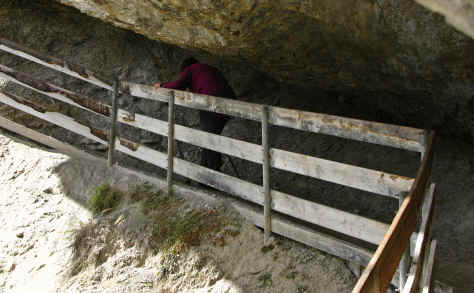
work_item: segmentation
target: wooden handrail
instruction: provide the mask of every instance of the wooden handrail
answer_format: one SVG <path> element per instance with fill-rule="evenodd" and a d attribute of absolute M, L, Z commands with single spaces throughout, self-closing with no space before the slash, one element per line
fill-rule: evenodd
<path fill-rule="evenodd" d="M 431 131 L 428 137 L 426 151 L 419 171 L 409 195 L 405 199 L 383 240 L 377 249 L 369 264 L 353 289 L 352 293 L 381 293 L 386 291 L 395 272 L 401 257 L 407 247 L 410 237 L 416 226 L 418 216 L 423 199 L 424 194 L 430 177 L 433 158 L 433 145 L 435 136 L 435 132 Z"/>
<path fill-rule="evenodd" d="M 0 50 L 7 52 L 26 59 L 55 70 L 85 81 L 95 85 L 109 90 L 113 90 L 112 83 L 107 78 L 92 72 L 85 68 L 79 65 L 53 57 L 36 51 L 11 41 L 1 38 L 0 39 Z"/>
<path fill-rule="evenodd" d="M 269 122 L 274 125 L 288 127 L 316 133 L 320 133 L 330 135 L 382 145 L 420 152 L 424 151 L 424 147 L 423 143 L 425 134 L 424 130 L 414 128 L 348 118 L 337 116 L 282 108 L 269 106 Z M 174 90 L 176 97 L 176 105 L 187 107 L 200 110 L 210 111 L 256 121 L 260 121 L 261 113 L 261 105 L 241 101 L 237 100 L 192 93 L 183 91 Z M 154 90 L 152 86 L 144 85 L 128 82 L 122 82 L 122 91 L 134 96 L 157 101 L 166 102 L 169 89 L 162 88 Z"/>

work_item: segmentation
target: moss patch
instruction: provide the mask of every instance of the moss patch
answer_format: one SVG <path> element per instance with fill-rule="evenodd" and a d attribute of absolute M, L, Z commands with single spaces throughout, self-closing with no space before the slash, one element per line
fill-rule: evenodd
<path fill-rule="evenodd" d="M 106 183 L 101 185 L 94 189 L 94 192 L 92 196 L 89 201 L 90 206 L 95 215 L 101 212 L 108 211 L 112 210 L 118 206 L 121 201 L 123 197 L 123 193 L 113 188 L 108 184 Z"/>

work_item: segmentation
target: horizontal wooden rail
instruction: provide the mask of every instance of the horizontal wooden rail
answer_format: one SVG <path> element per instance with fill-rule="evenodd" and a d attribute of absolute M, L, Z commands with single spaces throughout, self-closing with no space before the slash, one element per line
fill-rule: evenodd
<path fill-rule="evenodd" d="M 388 225 L 369 219 L 285 194 L 272 189 L 273 202 L 272 206 L 274 210 L 335 231 L 376 244 L 380 242 L 387 229 Z M 205 184 L 211 185 L 217 189 L 230 193 L 252 202 L 262 205 L 264 201 L 260 186 L 179 159 L 175 158 L 175 172 L 179 174 Z M 36 109 L 16 101 L 19 97 L 12 95 L 0 93 L 0 101 L 8 105 L 79 134 L 103 144 L 107 144 L 107 133 L 78 123 L 71 118 L 62 114 L 54 112 L 42 112 L 41 109 Z M 117 150 L 155 165 L 165 169 L 167 165 L 167 155 L 141 145 L 120 139 L 121 144 L 117 146 Z"/>
<path fill-rule="evenodd" d="M 314 229 L 293 222 L 277 214 L 272 214 L 271 222 L 272 232 L 297 241 L 306 245 L 317 248 L 328 253 L 339 257 L 346 260 L 351 260 L 358 264 L 365 266 L 369 261 L 372 255 L 372 251 L 360 247 L 351 243 L 326 234 Z M 264 216 L 261 210 L 255 208 L 241 202 L 231 204 L 235 209 L 249 221 L 259 227 L 264 228 Z"/>
<path fill-rule="evenodd" d="M 108 105 L 74 92 L 68 90 L 55 85 L 33 77 L 27 74 L 19 72 L 6 66 L 0 64 L 0 77 L 39 93 L 86 110 L 109 117 L 112 112 L 112 108 Z"/>
<path fill-rule="evenodd" d="M 368 250 L 338 239 L 302 225 L 291 222 L 276 214 L 271 220 L 274 226 L 273 232 L 313 247 L 319 248 L 327 252 L 345 259 L 354 261 L 365 266 L 370 259 L 372 252 Z M 101 162 L 105 165 L 105 160 L 80 150 L 70 145 L 57 140 L 53 138 L 30 129 L 2 117 L 0 117 L 0 127 L 10 130 L 24 136 L 67 154 L 77 158 L 86 159 L 96 162 Z M 260 227 L 263 222 L 263 216 L 259 210 L 241 201 L 230 201 L 230 205 L 236 209 L 243 217 Z M 147 181 L 159 183 L 164 187 L 165 182 L 161 182 L 156 178 L 147 176 L 135 171 L 130 170 L 116 165 L 115 167 L 120 169 L 128 173 L 136 175 L 146 179 Z M 195 192 L 191 196 L 196 197 Z M 178 185 L 177 189 L 182 190 Z"/>
<path fill-rule="evenodd" d="M 375 122 L 372 122 L 329 115 L 275 107 L 269 107 L 269 119 L 271 124 L 335 136 L 414 151 L 420 152 L 424 151 L 424 140 L 425 134 L 424 130 Z M 245 102 L 236 100 L 191 93 L 183 91 L 175 91 L 177 105 L 196 109 L 210 111 L 256 121 L 260 121 L 261 114 L 260 105 Z M 143 85 L 127 82 L 122 82 L 122 90 L 134 96 L 159 101 L 166 102 L 167 97 L 169 90 L 162 88 L 155 90 L 151 86 Z"/>
<path fill-rule="evenodd" d="M 109 90 L 113 90 L 111 83 L 106 81 L 108 79 L 98 75 L 79 65 L 40 53 L 16 43 L 10 41 L 0 37 L 0 50 L 10 53 L 55 70 L 98 86 Z"/>
<path fill-rule="evenodd" d="M 405 198 L 388 231 L 375 253 L 369 264 L 358 281 L 352 292 L 355 293 L 380 293 L 386 291 L 395 272 L 401 257 L 407 247 L 410 237 L 416 226 L 417 219 L 422 203 L 431 172 L 433 156 L 433 152 L 432 148 L 435 135 L 433 130 L 428 137 L 426 151 L 419 171 L 409 195 Z"/>
<path fill-rule="evenodd" d="M 343 185 L 378 194 L 395 197 L 400 193 L 409 191 L 414 180 L 410 178 L 332 161 L 272 148 L 270 152 L 271 161 L 270 166 L 276 168 L 334 183 Z M 188 143 L 261 164 L 262 159 L 259 145 L 190 128 L 179 125 L 175 125 L 175 139 Z M 167 132 L 167 122 L 137 114 L 130 120 L 130 113 L 119 109 L 119 121 L 160 135 L 166 136 Z"/>
<path fill-rule="evenodd" d="M 323 180 L 378 194 L 395 197 L 402 192 L 408 192 L 414 180 L 410 178 L 354 166 L 290 152 L 277 149 L 271 149 L 271 167 L 272 167 Z M 175 139 L 201 147 L 213 150 L 261 164 L 262 163 L 260 146 L 246 142 L 209 133 L 182 126 L 176 124 Z M 109 105 L 101 103 L 89 98 L 19 72 L 0 64 L 0 74 L 3 73 L 11 81 L 52 98 L 108 117 L 112 111 Z M 143 129 L 160 135 L 167 136 L 168 130 L 167 122 L 138 114 L 133 114 L 119 108 L 118 117 L 119 122 Z"/>
<path fill-rule="evenodd" d="M 54 149 L 57 151 L 67 155 L 83 158 L 95 161 L 99 159 L 99 158 L 77 148 L 73 146 L 62 142 L 58 140 L 53 137 L 46 135 L 14 122 L 10 120 L 0 116 L 0 127 L 12 132 L 19 134 L 32 140 L 39 143 Z"/>

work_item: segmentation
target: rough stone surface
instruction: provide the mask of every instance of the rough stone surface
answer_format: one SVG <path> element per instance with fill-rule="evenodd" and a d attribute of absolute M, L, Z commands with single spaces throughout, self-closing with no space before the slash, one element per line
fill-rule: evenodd
<path fill-rule="evenodd" d="M 454 1 L 444 0 L 415 0 L 419 3 L 432 10 L 445 16 L 447 22 L 466 34 L 474 39 L 474 0 L 458 0 Z"/>
<path fill-rule="evenodd" d="M 463 136 L 474 137 L 474 82 L 473 39 L 459 32 L 444 22 L 443 17 L 426 9 L 412 0 L 395 1 L 391 0 L 323 1 L 251 1 L 215 1 L 167 0 L 163 1 L 73 0 L 60 0 L 61 3 L 73 6 L 88 14 L 120 27 L 132 30 L 154 40 L 159 40 L 185 48 L 209 52 L 214 55 L 250 63 L 257 69 L 267 72 L 274 78 L 281 82 L 296 84 L 306 88 L 317 88 L 337 92 L 345 96 L 356 97 L 366 106 L 371 105 L 395 119 L 432 128 L 446 127 L 446 131 Z M 472 19 L 472 1 L 455 1 L 456 10 L 463 11 Z"/>

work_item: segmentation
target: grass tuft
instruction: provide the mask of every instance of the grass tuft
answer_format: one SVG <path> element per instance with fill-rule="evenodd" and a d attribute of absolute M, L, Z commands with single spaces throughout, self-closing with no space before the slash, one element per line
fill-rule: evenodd
<path fill-rule="evenodd" d="M 106 210 L 112 210 L 119 205 L 120 202 L 124 195 L 119 191 L 115 189 L 108 184 L 105 183 L 95 188 L 94 192 L 91 198 L 90 197 L 89 203 L 94 214 L 97 214 Z"/>

